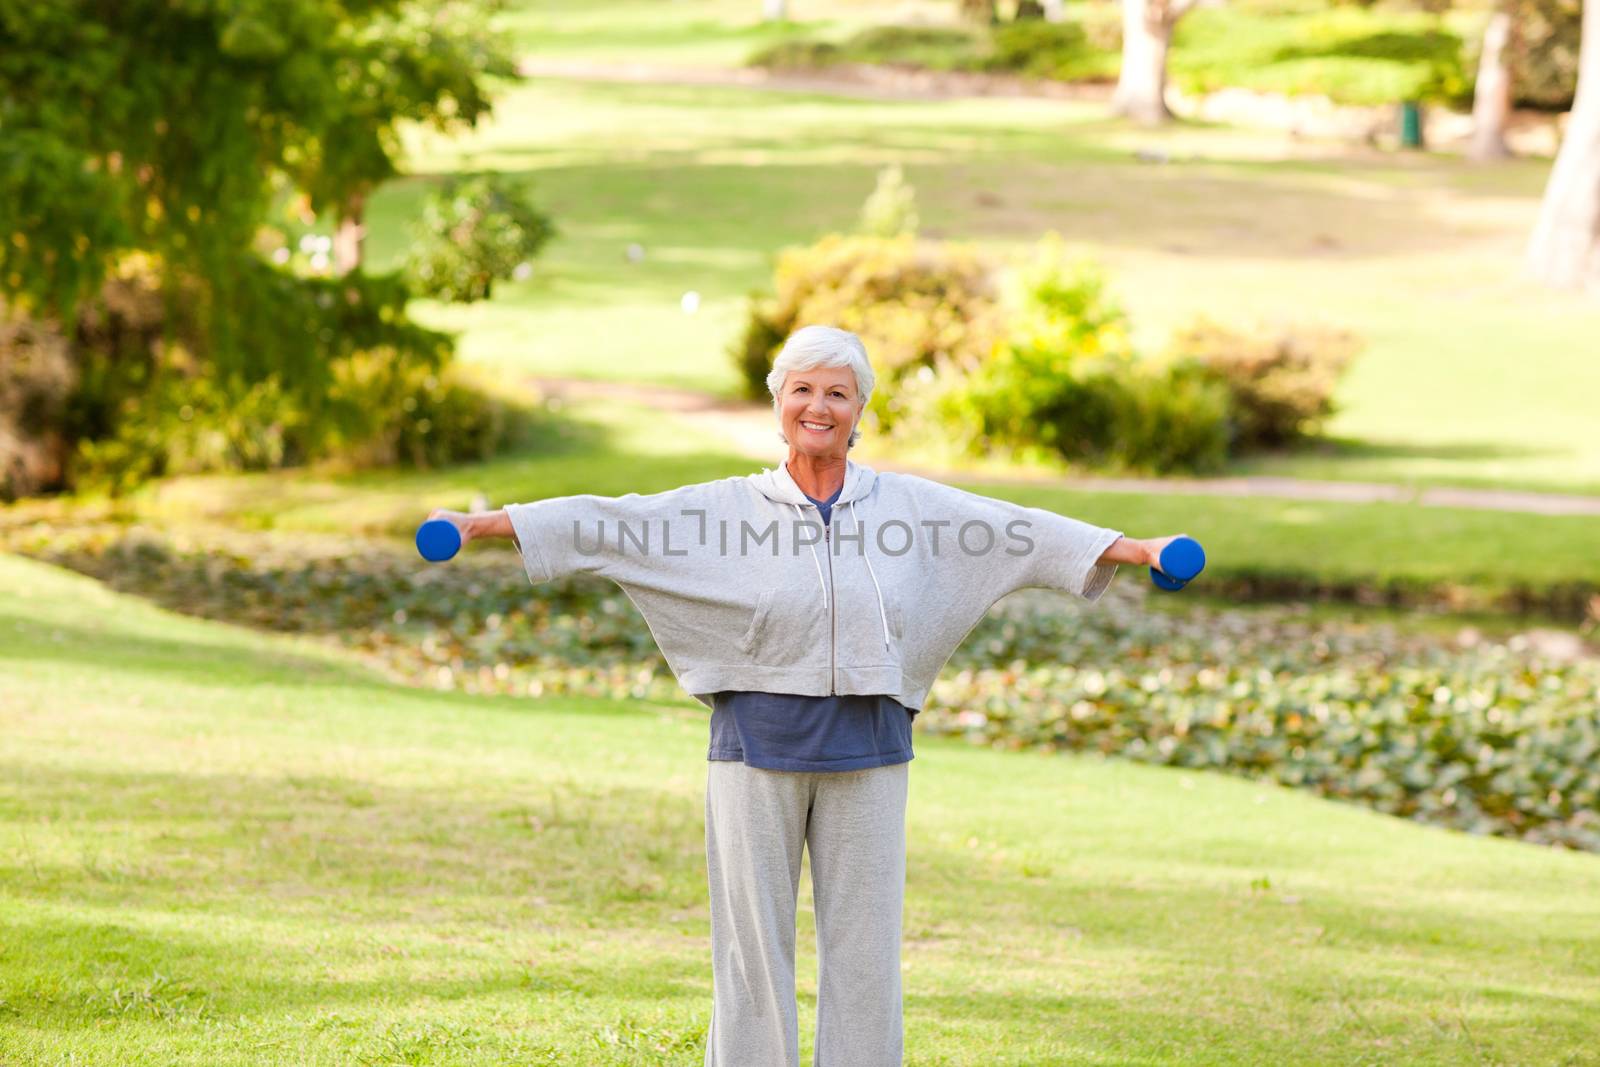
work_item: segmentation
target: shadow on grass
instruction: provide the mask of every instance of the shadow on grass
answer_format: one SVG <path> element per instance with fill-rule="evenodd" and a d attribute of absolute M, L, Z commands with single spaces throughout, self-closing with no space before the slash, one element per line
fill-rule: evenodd
<path fill-rule="evenodd" d="M 470 978 L 435 978 L 397 974 L 365 979 L 327 977 L 331 962 L 313 944 L 298 952 L 243 936 L 144 931 L 131 924 L 33 916 L 8 925 L 10 947 L 25 952 L 2 987 L 7 1007 L 26 1013 L 31 1025 L 47 1031 L 99 1030 L 119 1022 L 154 1021 L 174 1023 L 205 1017 L 258 1017 L 265 1024 L 286 1010 L 318 1015 L 333 1009 L 387 1012 L 398 1006 L 424 1013 L 443 1002 L 510 994 L 532 997 L 626 998 L 701 1002 L 710 966 L 689 953 L 655 953 L 636 963 L 610 953 L 602 963 L 506 958 L 484 961 Z M 354 971 L 386 966 L 397 969 L 395 948 L 375 931 L 369 950 L 342 961 Z"/>
<path fill-rule="evenodd" d="M 116 634 L 86 626 L 56 621 L 42 621 L 0 600 L 0 630 L 9 630 L 10 637 L 0 644 L 0 663 L 9 660 L 31 664 L 50 663 L 92 671 L 123 671 L 142 676 L 167 676 L 190 684 L 271 685 L 281 688 L 325 687 L 337 683 L 373 684 L 377 675 L 357 666 L 287 652 L 250 649 L 199 634 L 182 639 Z M 181 597 L 161 606 L 182 613 L 183 603 Z"/>

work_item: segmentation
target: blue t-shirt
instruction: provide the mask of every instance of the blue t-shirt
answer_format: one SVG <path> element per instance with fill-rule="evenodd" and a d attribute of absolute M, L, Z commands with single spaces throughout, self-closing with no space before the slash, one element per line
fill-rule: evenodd
<path fill-rule="evenodd" d="M 784 771 L 849 771 L 908 762 L 912 759 L 912 722 L 916 713 L 888 695 L 837 695 L 817 697 L 752 691 L 723 691 L 714 695 L 708 760 L 741 761 L 752 767 Z M 825 501 L 807 496 L 819 509 L 824 525 L 830 524 L 831 510 L 843 486 Z"/>

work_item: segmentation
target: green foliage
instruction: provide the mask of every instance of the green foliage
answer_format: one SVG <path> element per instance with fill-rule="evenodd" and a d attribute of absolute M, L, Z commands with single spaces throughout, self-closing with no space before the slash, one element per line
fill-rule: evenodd
<path fill-rule="evenodd" d="M 139 0 L 110 5 L 78 0 L 58 5 L 12 5 L 3 12 L 8 47 L 0 51 L 0 123 L 0 294 L 13 312 L 70 338 L 79 381 L 57 429 L 65 441 L 82 443 L 73 467 L 91 480 L 122 488 L 162 471 L 279 465 L 327 454 L 395 418 L 342 397 L 334 385 L 356 359 L 384 359 L 407 381 L 439 371 L 450 357 L 450 339 L 406 320 L 407 288 L 396 277 L 313 278 L 273 268 L 256 253 L 269 202 L 285 188 L 298 189 L 304 212 L 359 216 L 369 190 L 395 172 L 400 121 L 420 121 L 448 130 L 474 124 L 488 111 L 491 79 L 514 74 L 510 59 L 486 30 L 479 5 L 443 0 L 297 0 L 186 4 Z M 416 444 L 415 457 L 440 450 Z"/>
<path fill-rule="evenodd" d="M 1340 7 L 1300 14 L 1292 17 L 1203 9 L 1190 13 L 1176 26 L 1169 67 L 1172 80 L 1189 92 L 1201 93 L 1232 86 L 1290 95 L 1321 94 L 1345 104 L 1378 105 L 1404 100 L 1459 102 L 1470 99 L 1471 74 L 1464 64 L 1462 38 L 1432 14 Z"/>
<path fill-rule="evenodd" d="M 1310 435 L 1335 411 L 1334 393 L 1341 376 L 1360 349 L 1361 341 L 1348 331 L 1322 326 L 1270 326 L 1262 323 L 1248 329 L 1223 326 L 1203 316 L 1176 333 L 1169 348 L 1174 358 L 1194 360 L 1226 387 L 1230 395 L 1237 447 L 1242 449 L 1278 447 Z"/>
<path fill-rule="evenodd" d="M 1552 657 L 1527 640 L 1467 639 L 1340 621 L 1315 621 L 1294 609 L 1154 612 L 1129 587 L 1127 573 L 1094 609 L 1075 609 L 1052 594 L 1027 592 L 998 606 L 961 645 L 919 719 L 923 729 L 1007 748 L 1041 746 L 1259 777 L 1433 824 L 1600 852 L 1600 721 L 1591 698 L 1600 684 L 1600 660 Z M 675 684 L 644 623 L 614 584 L 589 576 L 529 588 L 509 554 L 463 558 L 447 568 L 420 570 L 410 555 L 295 544 L 280 535 L 210 535 L 207 541 L 112 527 L 54 524 L 46 530 L 11 532 L 6 546 L 64 564 L 184 612 L 282 631 L 325 634 L 378 657 L 393 673 L 423 683 L 483 693 L 576 694 L 658 700 L 675 699 Z"/>
<path fill-rule="evenodd" d="M 265 278 L 249 290 L 272 301 L 249 305 L 257 314 L 275 316 L 280 332 L 262 329 L 263 350 L 244 371 L 229 372 L 195 355 L 199 333 L 189 288 L 172 296 L 131 260 L 93 302 L 81 302 L 70 337 L 53 326 L 24 319 L 4 335 L 2 353 L 19 372 L 41 364 L 28 353 L 51 353 L 51 362 L 13 387 L 15 422 L 34 441 L 52 446 L 50 476 L 15 483 L 13 494 L 49 488 L 90 487 L 121 494 L 151 477 L 204 471 L 268 469 L 338 456 L 358 464 L 403 463 L 425 466 L 481 457 L 514 435 L 517 419 L 488 394 L 465 386 L 449 370 L 448 338 L 410 323 L 402 312 L 409 293 L 396 279 L 355 274 L 339 279 Z M 310 340 L 279 354 L 269 342 L 296 336 Z M 270 276 L 280 272 L 258 260 L 254 269 Z M 308 365 L 305 348 L 323 357 Z"/>
<path fill-rule="evenodd" d="M 971 65 L 984 48 L 984 36 L 981 32 L 951 27 L 880 25 L 861 30 L 841 46 L 841 54 L 850 62 L 913 66 L 928 69 L 961 69 Z"/>
<path fill-rule="evenodd" d="M 915 190 L 904 178 L 902 168 L 897 163 L 880 170 L 874 189 L 863 205 L 861 216 L 861 231 L 867 235 L 888 238 L 916 232 L 919 221 L 915 204 Z"/>
<path fill-rule="evenodd" d="M 74 300 L 93 295 L 117 256 L 134 249 L 153 252 L 170 272 L 212 285 L 222 298 L 204 326 L 214 355 L 224 361 L 255 343 L 230 330 L 233 287 L 246 282 L 238 257 L 250 247 L 277 179 L 287 178 L 311 196 L 311 209 L 341 211 L 395 171 L 397 122 L 416 119 L 447 128 L 473 124 L 488 110 L 487 80 L 514 74 L 513 64 L 486 29 L 476 4 L 414 0 L 288 0 L 174 5 L 163 0 L 131 0 L 115 4 L 73 0 L 60 4 L 6 6 L 7 47 L 0 51 L 0 97 L 6 101 L 0 170 L 0 293 L 23 310 L 70 316 Z"/>
<path fill-rule="evenodd" d="M 750 396 L 763 399 L 773 355 L 793 329 L 811 322 L 838 325 L 861 334 L 879 371 L 879 383 L 868 405 L 868 429 L 920 448 L 934 447 L 957 456 L 1006 455 L 1024 461 L 1066 460 L 1087 466 L 1148 473 L 1213 471 L 1224 465 L 1233 447 L 1276 445 L 1312 431 L 1332 410 L 1331 391 L 1355 347 L 1353 337 L 1334 331 L 1240 332 L 1205 323 L 1181 334 L 1170 359 L 1139 360 L 1131 348 L 1127 318 L 1096 263 L 1069 255 L 1059 237 L 1051 233 L 1018 275 L 1017 297 L 1002 314 L 982 263 L 956 247 L 902 238 L 829 237 L 812 248 L 788 250 L 779 261 L 775 298 L 756 297 L 733 357 Z"/>
<path fill-rule="evenodd" d="M 748 65 L 774 70 L 806 70 L 821 69 L 847 61 L 843 50 L 836 43 L 801 38 L 780 41 L 756 51 L 747 61 Z"/>
<path fill-rule="evenodd" d="M 916 369 L 946 363 L 960 367 L 974 366 L 986 355 L 996 333 L 998 308 L 990 267 L 976 252 L 956 244 L 918 241 L 910 235 L 883 237 L 830 235 L 812 246 L 784 250 L 775 271 L 775 296 L 752 298 L 746 330 L 732 354 L 751 398 L 769 399 L 764 381 L 780 343 L 801 326 L 824 323 L 858 333 L 872 355 L 879 384 L 868 410 L 882 428 L 893 421 L 895 409 L 878 398 L 895 380 Z"/>
<path fill-rule="evenodd" d="M 1369 806 L 1386 813 L 1470 831 L 1600 852 L 1600 725 L 1591 696 L 1600 682 L 1600 661 L 1550 659 L 1519 638 L 1502 644 L 1479 639 L 1468 645 L 1349 624 L 1311 623 L 1284 612 L 1166 615 L 1108 605 L 1105 612 L 1052 614 L 1038 605 L 1003 608 L 985 622 L 952 661 L 958 672 L 936 688 L 939 705 L 922 716 L 927 728 L 1009 748 L 1034 745 L 1106 753 L 1152 763 L 1233 771 Z"/>
<path fill-rule="evenodd" d="M 1352 7 L 1295 11 L 1263 10 L 1228 5 L 1191 12 L 1177 24 L 1168 67 L 1173 81 L 1192 93 L 1235 87 L 1293 94 L 1325 94 L 1344 104 L 1382 104 L 1407 99 L 1459 102 L 1470 99 L 1471 73 L 1463 59 L 1463 39 L 1432 14 Z M 1077 5 L 1063 24 L 1027 19 L 967 31 L 889 26 L 869 28 L 838 44 L 792 39 L 750 58 L 753 65 L 798 68 L 857 63 L 945 70 L 993 71 L 1072 81 L 1114 79 L 1120 62 L 1120 28 L 1115 13 Z M 1561 25 L 1560 41 L 1542 66 L 1559 70 L 1572 40 L 1559 8 L 1570 0 L 1542 0 L 1552 25 Z"/>
<path fill-rule="evenodd" d="M 1582 25 L 1582 6 L 1579 0 L 1524 0 L 1515 7 L 1517 43 L 1510 56 L 1513 92 L 1517 105 L 1559 112 L 1572 108 L 1576 88 Z M 1476 50 L 1472 70 L 1476 69 Z"/>
<path fill-rule="evenodd" d="M 66 445 L 60 431 L 78 376 L 65 338 L 25 318 L 0 317 L 0 500 L 9 500 L 60 484 L 64 474 Z"/>
<path fill-rule="evenodd" d="M 944 430 L 973 455 L 999 450 L 1029 460 L 1054 454 L 1082 464 L 1142 471 L 1203 470 L 1217 467 L 1227 455 L 1227 394 L 1189 363 L 1156 366 L 1136 360 L 1129 344 L 1126 314 L 1108 292 L 1104 273 L 1090 260 L 1069 258 L 1055 235 L 1043 242 L 1033 263 L 1020 275 L 1021 302 L 993 356 L 959 383 L 940 392 L 936 404 Z"/>
<path fill-rule="evenodd" d="M 984 68 L 1041 77 L 1069 80 L 1092 77 L 1101 72 L 1103 66 L 1083 24 L 1072 21 L 1053 23 L 1037 20 L 1029 20 L 1001 24 L 992 31 L 991 50 L 983 62 Z"/>
<path fill-rule="evenodd" d="M 1142 362 L 1119 366 L 1101 358 L 1084 358 L 1062 366 L 1059 354 L 1046 349 L 1006 345 L 994 359 L 964 385 L 941 392 L 938 403 L 943 428 L 973 455 L 1000 453 L 1036 463 L 1056 456 L 1087 467 L 1137 473 L 1203 472 L 1218 469 L 1229 454 L 1227 393 L 1190 364 L 1158 366 Z"/>
<path fill-rule="evenodd" d="M 1199 365 L 1183 362 L 1162 365 L 1143 360 L 1121 375 L 1112 377 L 1106 387 L 1116 401 L 1116 417 L 1108 450 L 1111 462 L 1133 471 L 1164 472 L 1213 472 L 1221 468 L 1230 455 L 1230 397 Z"/>
<path fill-rule="evenodd" d="M 556 233 L 552 220 L 533 207 L 523 186 L 494 173 L 453 176 L 426 200 L 406 267 L 418 291 L 441 299 L 466 303 L 490 298 L 494 281 L 525 277 L 531 270 L 530 262 Z"/>
<path fill-rule="evenodd" d="M 1101 358 L 1119 364 L 1133 360 L 1126 312 L 1110 293 L 1104 272 L 1092 259 L 1072 254 L 1056 232 L 1047 234 L 1035 248 L 1032 260 L 1017 274 L 1018 299 L 1007 329 L 1008 340 L 1014 345 L 1049 350 L 1063 369 L 1080 358 Z"/>

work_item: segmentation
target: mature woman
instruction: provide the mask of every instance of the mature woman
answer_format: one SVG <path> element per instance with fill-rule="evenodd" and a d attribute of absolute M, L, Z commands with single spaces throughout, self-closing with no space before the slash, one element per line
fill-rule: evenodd
<path fill-rule="evenodd" d="M 826 1067 L 883 1067 L 902 1063 L 901 923 L 905 866 L 905 812 L 913 720 L 945 660 L 998 599 L 1021 587 L 1053 588 L 1093 601 L 1106 589 L 1118 563 L 1154 564 L 1169 538 L 1142 541 L 1056 514 L 962 491 L 919 477 L 873 471 L 846 458 L 875 379 L 860 339 L 843 330 L 811 325 L 788 338 L 767 380 L 789 456 L 781 467 L 648 495 L 561 497 L 474 514 L 434 511 L 459 526 L 464 540 L 511 536 L 534 583 L 587 571 L 615 580 L 639 608 L 681 686 L 712 709 L 705 815 L 713 968 L 713 1004 L 706 1063 L 723 1067 L 769 1067 L 798 1064 L 795 958 L 796 906 L 803 848 L 810 849 L 819 957 L 816 1064 Z"/>

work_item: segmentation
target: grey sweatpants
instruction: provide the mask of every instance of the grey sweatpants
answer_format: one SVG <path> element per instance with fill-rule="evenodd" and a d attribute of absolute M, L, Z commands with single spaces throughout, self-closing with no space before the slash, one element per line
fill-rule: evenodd
<path fill-rule="evenodd" d="M 803 847 L 810 849 L 819 969 L 814 1067 L 901 1067 L 903 1038 L 900 955 L 905 864 L 905 817 L 909 763 L 845 772 L 786 772 L 753 768 L 736 761 L 708 761 L 706 833 L 713 967 L 713 1008 L 707 1044 L 706 1067 L 798 1067 L 798 1015 L 795 984 L 796 912 Z"/>

